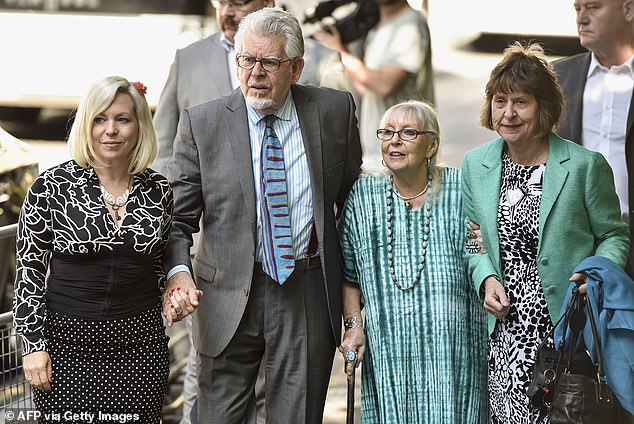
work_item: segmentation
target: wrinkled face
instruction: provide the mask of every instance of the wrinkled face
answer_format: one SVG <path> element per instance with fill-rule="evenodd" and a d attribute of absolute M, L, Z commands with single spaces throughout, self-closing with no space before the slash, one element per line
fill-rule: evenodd
<path fill-rule="evenodd" d="M 277 71 L 265 71 L 260 61 L 256 62 L 252 69 L 245 69 L 237 66 L 241 89 L 247 103 L 262 113 L 269 114 L 279 110 L 283 105 L 289 92 L 290 86 L 298 81 L 304 64 L 303 58 L 289 60 L 284 51 L 284 38 L 279 35 L 260 36 L 249 33 L 244 36 L 244 45 L 240 55 L 250 57 L 259 60 L 265 58 L 283 61 Z"/>
<path fill-rule="evenodd" d="M 510 93 L 505 93 L 499 92 L 494 95 L 491 102 L 492 121 L 494 130 L 508 143 L 521 143 L 530 141 L 536 134 L 538 123 L 538 104 L 534 96 L 530 94 L 518 91 L 514 91 Z"/>
<path fill-rule="evenodd" d="M 139 127 L 132 97 L 126 93 L 118 93 L 109 107 L 94 118 L 92 128 L 92 145 L 96 161 L 107 165 L 115 163 L 129 163 L 131 153 L 137 143 L 139 134 Z"/>
<path fill-rule="evenodd" d="M 219 28 L 229 40 L 233 41 L 239 24 L 242 18 L 250 13 L 261 9 L 265 7 L 274 7 L 274 0 L 219 0 L 213 2 L 216 12 L 216 19 Z"/>
<path fill-rule="evenodd" d="M 622 37 L 631 21 L 631 4 L 630 0 L 575 0 L 574 5 L 576 13 L 576 20 L 579 37 L 581 45 L 589 50 L 600 53 L 613 48 L 615 41 Z"/>
<path fill-rule="evenodd" d="M 382 157 L 386 167 L 396 176 L 408 174 L 416 174 L 420 172 L 427 172 L 425 167 L 428 157 L 431 158 L 435 153 L 438 147 L 438 139 L 437 135 L 428 133 L 419 135 L 412 140 L 402 140 L 398 133 L 394 133 L 391 139 L 386 141 L 378 140 L 381 144 Z M 401 114 L 396 114 L 385 121 L 384 128 L 395 131 L 399 131 L 403 129 L 412 129 L 418 131 L 426 131 L 427 129 L 418 124 L 417 120 L 412 117 Z"/>

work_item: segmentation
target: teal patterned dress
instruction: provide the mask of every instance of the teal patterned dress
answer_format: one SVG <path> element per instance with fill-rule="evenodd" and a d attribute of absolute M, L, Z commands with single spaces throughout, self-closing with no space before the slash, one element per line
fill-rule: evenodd
<path fill-rule="evenodd" d="M 425 205 L 419 210 L 411 210 L 393 194 L 389 176 L 365 176 L 356 182 L 349 195 L 340 226 L 345 279 L 360 286 L 365 306 L 366 321 L 365 326 L 367 347 L 362 370 L 362 394 L 361 417 L 363 423 L 460 423 L 469 424 L 486 423 L 488 416 L 487 402 L 486 331 L 485 312 L 468 279 L 463 258 L 466 234 L 462 206 L 459 169 L 448 168 L 443 170 L 440 186 L 433 180 L 428 213 Z M 429 238 L 420 279 L 414 284 L 421 263 L 426 213 L 429 218 Z M 388 227 L 392 229 L 392 247 L 395 278 L 404 290 L 393 283 L 388 264 Z M 387 226 L 388 198 L 391 199 L 391 224 Z"/>

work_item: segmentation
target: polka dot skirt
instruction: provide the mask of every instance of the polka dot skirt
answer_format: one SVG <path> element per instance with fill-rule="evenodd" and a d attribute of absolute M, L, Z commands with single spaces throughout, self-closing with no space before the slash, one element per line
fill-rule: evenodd
<path fill-rule="evenodd" d="M 159 305 L 138 315 L 121 319 L 102 321 L 89 321 L 49 311 L 47 315 L 47 335 L 53 370 L 52 392 L 48 393 L 33 388 L 34 401 L 39 411 L 55 419 L 49 421 L 40 419 L 40 423 L 67 422 L 79 423 L 90 422 L 96 423 L 117 422 L 159 423 L 162 404 L 164 399 L 169 371 L 169 355 L 168 342 Z M 69 417 L 75 414 L 72 421 L 65 420 L 64 415 Z M 90 413 L 93 420 L 87 419 Z"/>

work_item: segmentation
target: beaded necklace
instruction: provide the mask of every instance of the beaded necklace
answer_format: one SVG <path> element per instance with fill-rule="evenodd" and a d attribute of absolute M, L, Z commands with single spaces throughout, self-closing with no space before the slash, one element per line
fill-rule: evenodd
<path fill-rule="evenodd" d="M 423 227 L 422 231 L 423 237 L 421 257 L 413 283 L 408 286 L 401 284 L 396 277 L 393 257 L 394 251 L 392 243 L 393 235 L 392 222 L 391 224 L 393 208 L 392 206 L 393 194 L 396 194 L 396 188 L 394 185 L 393 178 L 391 176 L 386 189 L 387 211 L 387 250 L 389 271 L 391 280 L 400 290 L 407 291 L 413 288 L 421 278 L 422 271 L 426 261 L 426 254 L 428 243 L 430 230 L 431 210 L 431 203 L 428 197 L 423 207 Z M 431 172 L 428 177 L 427 189 L 431 189 L 432 181 Z M 406 213 L 409 214 L 409 208 L 407 208 Z"/>

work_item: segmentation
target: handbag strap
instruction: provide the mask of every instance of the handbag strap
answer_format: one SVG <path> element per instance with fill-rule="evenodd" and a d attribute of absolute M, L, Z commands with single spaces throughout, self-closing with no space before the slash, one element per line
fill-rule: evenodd
<path fill-rule="evenodd" d="M 568 316 L 574 305 L 574 302 L 578 294 L 578 288 L 577 291 L 577 295 L 575 293 L 576 286 L 574 289 L 573 287 L 573 292 L 564 312 L 558 319 L 555 323 L 550 331 L 546 335 L 540 343 L 537 349 L 537 353 L 544 347 L 547 342 L 553 335 L 556 329 L 563 319 Z M 560 344 L 560 348 L 565 345 L 565 336 L 567 324 L 567 319 L 566 319 L 563 336 Z"/>

